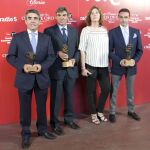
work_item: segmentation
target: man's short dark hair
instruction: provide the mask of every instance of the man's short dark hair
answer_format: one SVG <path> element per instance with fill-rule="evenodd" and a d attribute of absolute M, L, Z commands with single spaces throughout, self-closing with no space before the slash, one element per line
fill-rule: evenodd
<path fill-rule="evenodd" d="M 63 11 L 67 12 L 68 15 L 68 10 L 64 7 L 60 7 L 56 10 L 56 14 L 59 13 L 63 12 Z"/>
<path fill-rule="evenodd" d="M 119 15 L 121 12 L 125 12 L 129 13 L 129 17 L 130 16 L 130 12 L 129 9 L 125 8 L 123 8 L 119 10 Z"/>
<path fill-rule="evenodd" d="M 32 9 L 30 9 L 26 11 L 25 14 L 25 19 L 26 17 L 29 13 L 34 13 L 38 15 L 40 20 L 41 20 L 40 14 L 38 10 Z"/>

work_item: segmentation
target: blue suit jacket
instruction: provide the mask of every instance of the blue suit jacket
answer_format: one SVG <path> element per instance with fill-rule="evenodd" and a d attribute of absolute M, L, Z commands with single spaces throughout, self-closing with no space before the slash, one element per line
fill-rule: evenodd
<path fill-rule="evenodd" d="M 137 63 L 141 57 L 143 52 L 142 49 L 142 45 L 139 30 L 135 29 L 136 28 L 129 27 L 129 43 L 132 44 L 131 54 L 131 58 L 135 60 L 135 66 L 131 67 L 122 67 L 120 64 L 121 59 L 125 59 L 126 55 L 125 50 L 126 46 L 125 43 L 121 30 L 120 26 L 109 31 L 109 55 L 112 61 L 112 65 L 111 70 L 112 74 L 118 75 L 129 74 L 127 75 L 132 75 L 136 74 L 137 68 Z"/>
<path fill-rule="evenodd" d="M 44 33 L 50 36 L 52 41 L 53 46 L 56 57 L 57 57 L 54 63 L 50 68 L 50 77 L 53 79 L 63 79 L 65 75 L 65 71 L 66 72 L 62 66 L 62 60 L 57 55 L 58 51 L 62 50 L 63 46 L 63 38 L 60 30 L 58 26 L 59 25 L 54 25 L 54 26 L 46 28 L 44 31 Z M 74 58 L 75 58 L 77 63 L 78 63 L 80 55 L 80 53 L 78 49 L 78 35 L 76 29 L 73 28 L 69 26 L 67 26 L 68 32 L 68 51 L 69 59 Z M 68 74 L 70 78 L 77 78 L 78 76 L 78 69 L 76 64 L 75 66 L 67 69 Z"/>
<path fill-rule="evenodd" d="M 29 63 L 26 57 L 27 52 L 31 51 L 32 53 L 33 51 L 28 34 L 26 31 L 24 32 L 22 32 L 15 35 L 14 36 L 9 47 L 7 58 L 8 63 L 9 63 L 14 67 L 16 68 L 16 75 L 15 86 L 20 89 L 24 89 L 28 90 L 33 88 L 36 79 L 40 88 L 43 89 L 48 88 L 50 79 L 49 81 L 48 69 L 52 64 L 53 63 L 55 58 L 54 55 L 53 47 L 52 46 L 50 37 L 42 33 L 38 33 L 38 42 L 36 52 L 36 56 L 35 61 L 36 63 L 41 65 L 41 72 L 36 74 L 25 73 L 23 69 L 23 67 L 24 65 Z"/>

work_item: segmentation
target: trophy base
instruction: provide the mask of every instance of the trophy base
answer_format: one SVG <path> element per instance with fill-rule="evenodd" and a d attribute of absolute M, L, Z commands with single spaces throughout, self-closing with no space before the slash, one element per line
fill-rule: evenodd
<path fill-rule="evenodd" d="M 35 67 L 31 66 L 33 67 L 28 67 L 27 69 L 29 73 L 37 73 L 38 68 L 36 67 Z"/>
<path fill-rule="evenodd" d="M 133 67 L 135 64 L 134 60 L 126 60 L 125 63 L 126 67 Z"/>
<path fill-rule="evenodd" d="M 69 67 L 73 67 L 73 65 L 71 61 L 64 61 L 66 62 L 62 62 L 62 67 L 67 67 L 65 68 Z"/>

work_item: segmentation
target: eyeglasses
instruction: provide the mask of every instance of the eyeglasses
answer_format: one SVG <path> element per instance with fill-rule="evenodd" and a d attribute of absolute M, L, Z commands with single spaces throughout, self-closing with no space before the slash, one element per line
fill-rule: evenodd
<path fill-rule="evenodd" d="M 128 19 L 130 17 L 128 16 L 119 16 L 120 19 Z"/>

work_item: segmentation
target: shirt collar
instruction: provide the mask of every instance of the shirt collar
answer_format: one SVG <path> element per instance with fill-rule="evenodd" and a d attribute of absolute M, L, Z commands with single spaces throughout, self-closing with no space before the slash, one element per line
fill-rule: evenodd
<path fill-rule="evenodd" d="M 31 30 L 27 29 L 28 34 L 31 34 L 33 32 Z M 38 31 L 37 30 L 34 32 L 37 36 L 38 35 Z"/>
<path fill-rule="evenodd" d="M 62 26 L 58 24 L 59 29 L 62 30 L 60 29 L 65 28 L 67 31 L 67 24 L 66 26 Z"/>
<path fill-rule="evenodd" d="M 124 28 L 121 24 L 120 26 L 121 30 L 125 30 L 129 31 L 129 26 L 128 25 L 125 27 Z"/>

